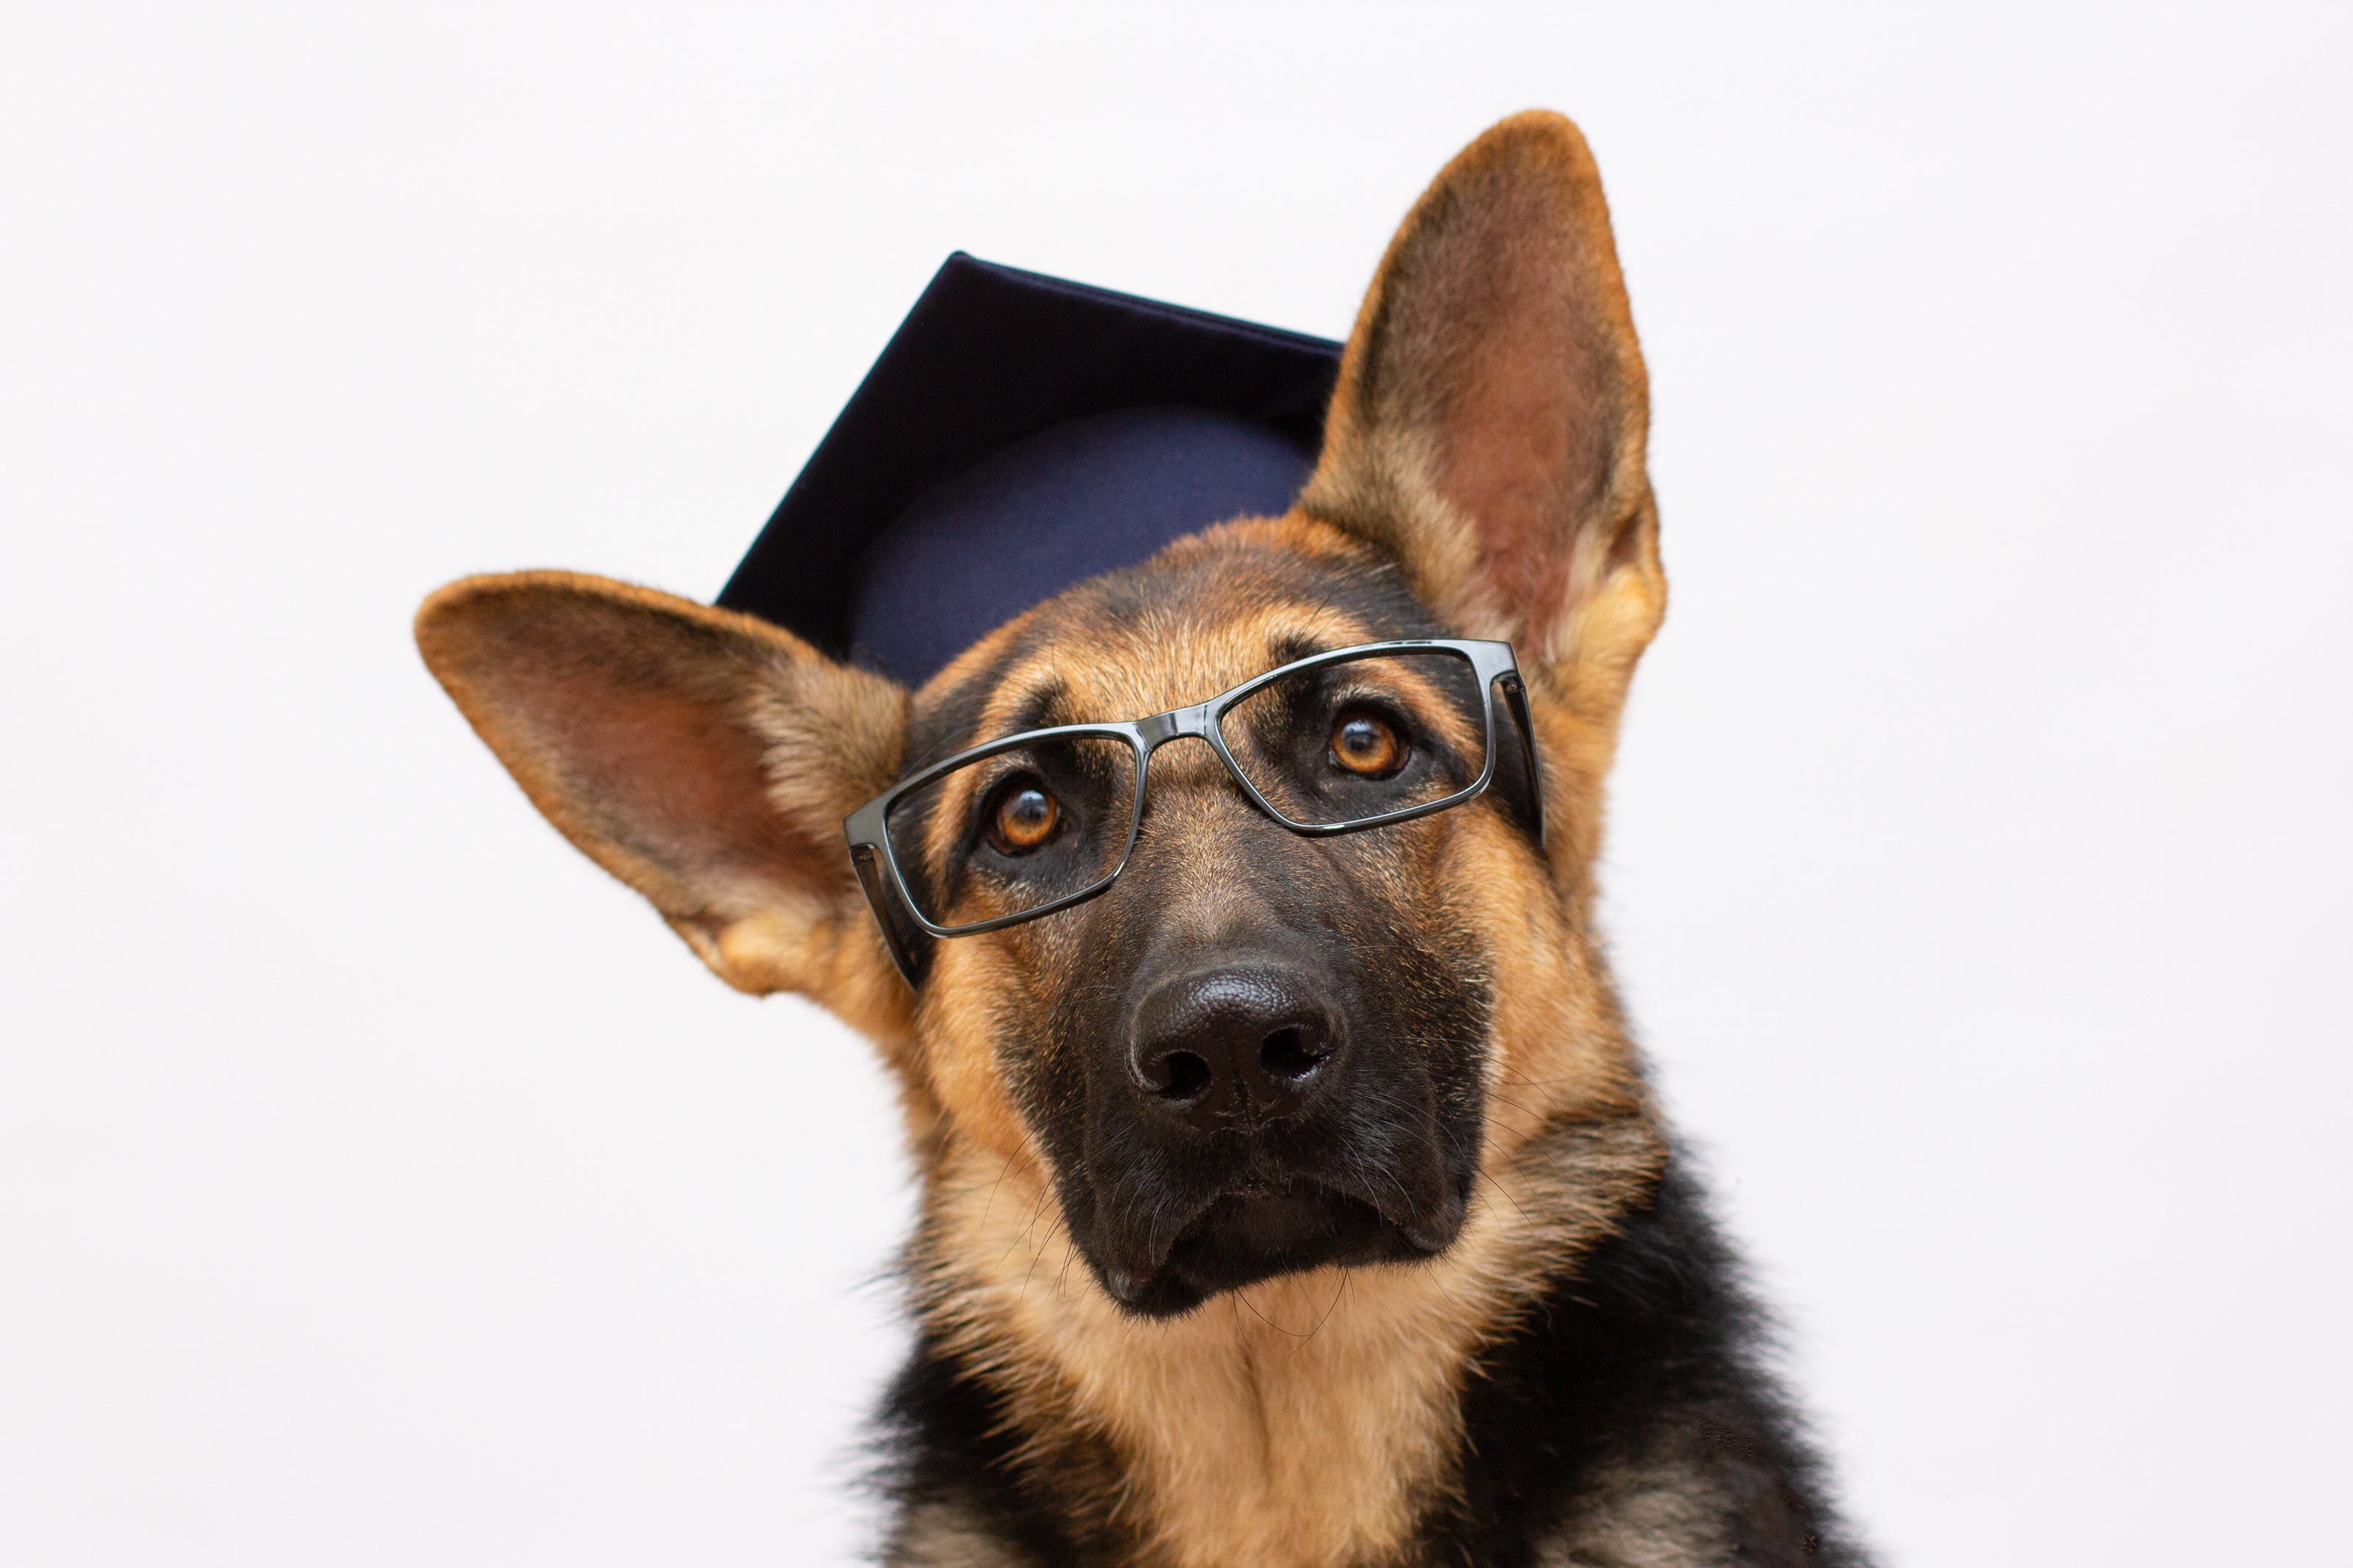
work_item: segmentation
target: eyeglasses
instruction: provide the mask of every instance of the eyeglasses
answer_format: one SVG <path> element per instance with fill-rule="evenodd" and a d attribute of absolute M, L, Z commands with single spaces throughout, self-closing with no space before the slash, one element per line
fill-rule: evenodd
<path fill-rule="evenodd" d="M 1140 832 L 1149 758 L 1162 745 L 1184 736 L 1206 741 L 1252 805 L 1279 826 L 1302 836 L 1339 835 L 1413 819 L 1467 802 L 1490 787 L 1497 763 L 1494 690 L 1500 686 L 1519 734 L 1532 829 L 1541 841 L 1542 821 L 1534 730 L 1510 645 L 1497 641 L 1412 639 L 1364 644 L 1291 661 L 1204 702 L 1131 721 L 1064 725 L 1025 731 L 961 752 L 911 776 L 856 810 L 843 825 L 854 867 L 899 968 L 912 985 L 920 979 L 922 939 L 973 935 L 1041 917 L 1104 893 L 1126 867 Z"/>

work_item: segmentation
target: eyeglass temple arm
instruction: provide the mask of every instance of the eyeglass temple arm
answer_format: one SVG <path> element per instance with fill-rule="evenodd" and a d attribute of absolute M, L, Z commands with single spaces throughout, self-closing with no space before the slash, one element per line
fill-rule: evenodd
<path fill-rule="evenodd" d="M 1505 672 L 1500 679 L 1514 721 L 1520 733 L 1527 784 L 1527 795 L 1534 831 L 1539 848 L 1545 847 L 1545 818 L 1540 764 L 1537 749 L 1537 738 L 1522 679 L 1515 669 Z"/>
<path fill-rule="evenodd" d="M 911 987 L 919 986 L 930 950 L 929 937 L 907 917 L 878 849 L 869 844 L 853 845 L 849 853 L 857 874 L 897 969 Z"/>

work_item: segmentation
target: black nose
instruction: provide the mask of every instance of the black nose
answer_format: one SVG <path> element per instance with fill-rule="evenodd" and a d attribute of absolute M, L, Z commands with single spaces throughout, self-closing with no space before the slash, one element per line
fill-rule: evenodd
<path fill-rule="evenodd" d="M 1330 1009 L 1305 977 L 1283 966 L 1224 967 L 1179 977 L 1155 987 L 1138 1004 L 1131 1027 L 1131 1068 L 1147 1100 L 1205 1131 L 1236 1123 L 1280 1119 L 1299 1110 L 1331 1073 L 1341 1042 Z"/>

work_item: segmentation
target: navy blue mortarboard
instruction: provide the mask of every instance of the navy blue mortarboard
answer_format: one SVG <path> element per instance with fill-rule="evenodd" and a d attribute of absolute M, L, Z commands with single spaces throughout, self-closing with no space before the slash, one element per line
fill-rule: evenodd
<path fill-rule="evenodd" d="M 1341 351 L 1338 343 L 995 265 L 956 252 L 941 268 L 796 479 L 717 601 L 782 625 L 831 656 L 864 662 L 917 686 L 987 631 L 1078 580 L 1145 559 L 1175 537 L 1235 516 L 1285 511 L 1313 465 Z"/>

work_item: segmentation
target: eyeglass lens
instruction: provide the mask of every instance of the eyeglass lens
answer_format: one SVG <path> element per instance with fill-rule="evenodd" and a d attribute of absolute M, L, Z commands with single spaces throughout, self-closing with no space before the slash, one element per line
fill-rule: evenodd
<path fill-rule="evenodd" d="M 1134 752 L 1123 738 L 1055 736 L 973 761 L 898 797 L 885 816 L 890 847 L 919 911 L 936 925 L 960 925 L 1022 914 L 1090 888 L 1116 871 L 1133 816 L 1135 774 Z"/>
<path fill-rule="evenodd" d="M 1469 659 L 1449 650 L 1387 653 L 1317 666 L 1281 678 L 1235 703 L 1220 719 L 1220 735 L 1241 773 L 1276 811 L 1297 824 L 1316 826 L 1341 826 L 1434 803 L 1472 786 L 1484 767 L 1489 742 L 1478 678 Z"/>

